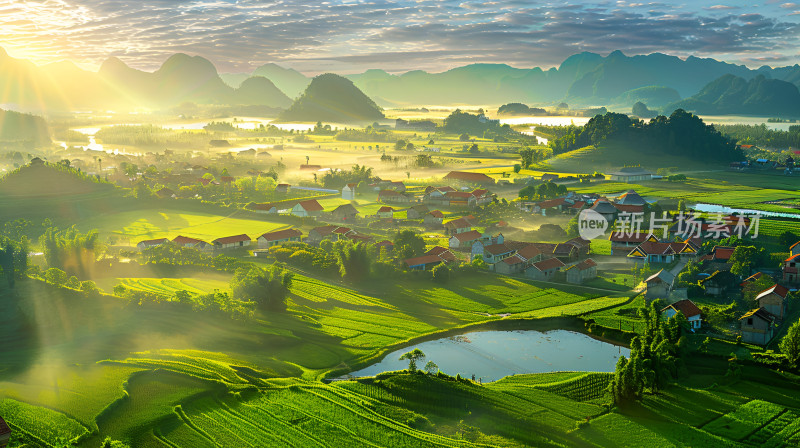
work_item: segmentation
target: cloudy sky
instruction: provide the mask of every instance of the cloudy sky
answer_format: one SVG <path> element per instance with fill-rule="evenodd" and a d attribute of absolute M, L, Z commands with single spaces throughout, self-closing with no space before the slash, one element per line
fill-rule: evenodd
<path fill-rule="evenodd" d="M 754 67 L 792 65 L 800 61 L 800 3 L 770 0 L 762 1 L 625 2 L 621 1 L 571 2 L 439 0 L 334 0 L 317 2 L 237 0 L 178 1 L 174 0 L 70 0 L 0 1 L 0 45 L 13 57 L 26 58 L 38 64 L 70 59 L 85 68 L 96 69 L 105 58 L 112 55 L 139 69 L 154 70 L 171 54 L 178 52 L 206 56 L 223 72 L 246 72 L 270 61 L 311 74 L 327 71 L 352 74 L 370 68 L 381 68 L 394 73 L 417 69 L 439 71 L 474 62 L 504 63 L 520 68 L 557 66 L 567 56 L 584 50 L 605 54 L 620 48 L 627 55 L 660 52 L 681 56 L 713 57 Z"/>

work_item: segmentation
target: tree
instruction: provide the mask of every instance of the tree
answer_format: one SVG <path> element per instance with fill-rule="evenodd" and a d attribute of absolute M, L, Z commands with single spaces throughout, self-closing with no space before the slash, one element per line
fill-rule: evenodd
<path fill-rule="evenodd" d="M 340 267 L 340 273 L 343 278 L 354 283 L 361 281 L 369 275 L 370 269 L 370 259 L 366 245 L 362 242 L 354 243 L 344 241 L 338 252 L 338 259 Z"/>
<path fill-rule="evenodd" d="M 432 360 L 427 362 L 424 369 L 429 374 L 434 374 L 439 371 L 438 370 L 438 366 L 439 365 L 435 364 Z"/>
<path fill-rule="evenodd" d="M 425 241 L 418 233 L 412 230 L 405 229 L 396 234 L 393 240 L 394 247 L 399 256 L 404 259 L 416 257 L 422 255 L 425 249 Z"/>
<path fill-rule="evenodd" d="M 513 169 L 514 173 L 519 173 L 521 170 L 522 166 L 519 164 L 514 164 Z"/>
<path fill-rule="evenodd" d="M 787 358 L 789 362 L 793 367 L 797 367 L 800 362 L 800 321 L 796 321 L 788 330 L 785 336 L 780 340 L 779 347 L 781 351 Z"/>
<path fill-rule="evenodd" d="M 399 140 L 397 140 L 395 144 L 395 150 L 404 150 L 406 147 L 407 143 L 405 140 L 401 139 Z"/>
<path fill-rule="evenodd" d="M 788 247 L 799 241 L 800 241 L 800 235 L 797 234 L 786 229 L 779 237 L 779 243 L 781 246 Z"/>
<path fill-rule="evenodd" d="M 266 268 L 251 266 L 242 267 L 236 270 L 230 284 L 233 297 L 239 300 L 245 301 L 254 300 L 262 309 L 277 310 L 285 308 L 285 301 L 292 283 L 293 273 L 285 270 L 282 266 L 274 264 Z"/>
<path fill-rule="evenodd" d="M 451 276 L 451 272 L 447 265 L 441 263 L 436 266 L 431 270 L 432 278 L 435 282 L 444 284 L 448 282 Z"/>
<path fill-rule="evenodd" d="M 730 272 L 741 277 L 745 277 L 749 276 L 753 267 L 764 258 L 764 248 L 758 249 L 753 246 L 742 246 L 740 245 L 735 248 L 730 258 L 731 267 Z"/>
<path fill-rule="evenodd" d="M 520 150 L 521 164 L 523 169 L 528 169 L 534 161 L 536 150 L 529 148 L 524 148 Z"/>
<path fill-rule="evenodd" d="M 415 348 L 415 349 L 404 354 L 398 360 L 409 360 L 409 365 L 408 370 L 412 372 L 416 371 L 417 362 L 421 362 L 426 356 L 419 348 Z"/>
<path fill-rule="evenodd" d="M 568 237 L 573 238 L 579 236 L 579 225 L 577 215 L 576 217 L 571 218 L 567 225 L 566 232 Z"/>
<path fill-rule="evenodd" d="M 678 211 L 681 212 L 686 212 L 687 209 L 685 201 L 682 199 L 680 199 L 678 203 Z"/>

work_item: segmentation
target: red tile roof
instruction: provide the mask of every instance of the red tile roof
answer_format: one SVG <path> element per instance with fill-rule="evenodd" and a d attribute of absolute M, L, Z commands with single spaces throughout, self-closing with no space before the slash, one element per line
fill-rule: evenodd
<path fill-rule="evenodd" d="M 574 245 L 566 243 L 560 243 L 555 246 L 555 247 L 553 251 L 554 254 L 564 255 L 568 255 L 573 254 L 571 253 L 577 249 Z"/>
<path fill-rule="evenodd" d="M 394 211 L 392 207 L 387 206 L 383 206 L 377 211 L 380 213 L 385 213 L 392 212 Z"/>
<path fill-rule="evenodd" d="M 457 229 L 462 228 L 471 228 L 471 225 L 469 221 L 465 218 L 459 218 L 454 220 L 453 220 L 446 223 L 443 225 L 447 228 Z"/>
<path fill-rule="evenodd" d="M 434 210 L 429 213 L 428 214 L 435 218 L 442 218 L 444 217 L 443 212 L 442 212 L 439 210 Z"/>
<path fill-rule="evenodd" d="M 339 226 L 333 225 L 325 225 L 327 226 L 322 226 L 314 228 L 311 231 L 321 236 L 324 236 L 329 235 L 339 228 Z"/>
<path fill-rule="evenodd" d="M 443 259 L 438 256 L 434 255 L 423 255 L 423 256 L 407 259 L 403 262 L 410 267 L 412 266 L 425 265 L 433 263 L 440 263 L 444 261 Z"/>
<path fill-rule="evenodd" d="M 303 201 L 298 203 L 304 210 L 308 212 L 315 211 L 322 211 L 323 207 L 321 206 L 317 200 L 311 199 L 309 200 Z"/>
<path fill-rule="evenodd" d="M 524 259 L 517 255 L 516 255 L 509 257 L 502 260 L 502 262 L 511 265 L 525 263 L 525 259 Z"/>
<path fill-rule="evenodd" d="M 493 244 L 484 247 L 484 251 L 492 255 L 500 255 L 509 253 L 514 251 L 508 247 L 504 244 Z"/>
<path fill-rule="evenodd" d="M 449 250 L 443 247 L 439 246 L 435 246 L 425 253 L 425 255 L 434 255 L 439 257 L 448 262 L 455 261 L 456 259 L 455 255 Z"/>
<path fill-rule="evenodd" d="M 589 269 L 597 266 L 596 262 L 595 262 L 591 259 L 586 259 L 576 264 L 572 265 L 569 269 L 575 268 L 581 271 Z"/>
<path fill-rule="evenodd" d="M 640 213 L 644 211 L 644 207 L 640 205 L 618 204 L 613 204 L 615 208 L 621 212 L 634 213 Z"/>
<path fill-rule="evenodd" d="M 687 319 L 694 316 L 701 314 L 701 310 L 690 300 L 684 299 L 667 306 L 660 311 L 663 312 L 670 308 L 674 309 L 675 311 L 683 314 Z"/>
<path fill-rule="evenodd" d="M 204 241 L 197 239 L 189 237 L 183 236 L 176 236 L 172 241 L 179 245 L 184 246 L 182 245 L 192 244 L 205 243 Z"/>
<path fill-rule="evenodd" d="M 533 264 L 532 266 L 536 268 L 537 270 L 544 271 L 552 269 L 559 268 L 565 266 L 565 264 L 556 258 L 550 258 Z"/>
<path fill-rule="evenodd" d="M 533 245 L 527 245 L 518 250 L 517 255 L 527 260 L 534 258 L 538 255 L 542 254 L 542 251 L 537 247 Z"/>
<path fill-rule="evenodd" d="M 716 260 L 724 261 L 728 261 L 732 255 L 735 249 L 734 247 L 720 246 L 715 246 L 712 251 L 713 257 Z"/>
<path fill-rule="evenodd" d="M 376 244 L 376 246 L 394 246 L 394 243 L 388 240 L 383 240 L 374 244 Z"/>
<path fill-rule="evenodd" d="M 540 208 L 545 209 L 561 206 L 565 203 L 565 199 L 563 198 L 555 198 L 557 199 L 553 199 L 542 201 L 537 204 Z"/>
<path fill-rule="evenodd" d="M 332 232 L 332 233 L 337 234 L 341 234 L 345 235 L 353 231 L 352 230 L 352 229 L 345 227 L 336 227 Z"/>
<path fill-rule="evenodd" d="M 270 232 L 262 234 L 259 238 L 263 238 L 268 241 L 274 241 L 302 236 L 302 232 L 298 229 L 292 228 L 278 231 Z"/>
<path fill-rule="evenodd" d="M 169 242 L 169 239 L 165 238 L 159 238 L 161 239 L 156 239 L 146 240 L 140 241 L 137 245 L 141 244 L 147 246 L 158 245 L 163 244 Z"/>
<path fill-rule="evenodd" d="M 226 237 L 218 238 L 212 241 L 213 244 L 228 244 L 240 242 L 250 242 L 251 240 L 249 236 L 245 234 L 238 235 L 230 236 Z"/>
<path fill-rule="evenodd" d="M 459 233 L 452 236 L 461 243 L 477 240 L 481 237 L 481 233 L 476 230 L 471 230 L 471 231 Z"/>
<path fill-rule="evenodd" d="M 777 284 L 759 293 L 755 299 L 757 301 L 769 295 L 773 294 L 777 295 L 782 298 L 785 299 L 788 294 L 789 290 L 785 287 Z"/>

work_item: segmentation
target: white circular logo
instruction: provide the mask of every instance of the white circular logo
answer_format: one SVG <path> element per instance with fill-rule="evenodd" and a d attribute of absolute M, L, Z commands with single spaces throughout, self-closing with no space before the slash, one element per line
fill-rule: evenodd
<path fill-rule="evenodd" d="M 583 209 L 578 216 L 578 229 L 580 237 L 586 240 L 596 239 L 597 238 L 604 235 L 609 226 L 609 223 L 603 215 L 591 209 Z"/>

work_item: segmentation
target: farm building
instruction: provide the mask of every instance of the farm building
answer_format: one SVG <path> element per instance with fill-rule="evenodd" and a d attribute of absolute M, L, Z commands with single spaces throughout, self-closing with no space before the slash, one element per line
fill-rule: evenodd
<path fill-rule="evenodd" d="M 425 205 L 419 204 L 412 207 L 407 210 L 407 219 L 419 219 L 423 217 L 430 212 L 429 208 Z"/>
<path fill-rule="evenodd" d="M 448 222 L 444 224 L 445 229 L 447 234 L 452 235 L 459 233 L 467 232 L 472 230 L 472 226 L 467 219 L 462 217 Z"/>
<path fill-rule="evenodd" d="M 658 239 L 649 232 L 618 232 L 614 231 L 609 235 L 609 239 L 611 242 L 611 247 L 612 255 L 625 256 L 642 243 L 646 241 L 658 242 Z"/>
<path fill-rule="evenodd" d="M 310 231 L 306 240 L 310 244 L 319 244 L 322 240 L 327 239 L 334 241 L 341 239 L 352 231 L 350 228 L 333 225 L 323 226 L 314 228 Z"/>
<path fill-rule="evenodd" d="M 251 243 L 250 237 L 245 234 L 241 234 L 239 235 L 230 236 L 226 237 L 218 238 L 212 241 L 213 247 L 216 249 L 220 249 L 224 250 L 240 248 L 245 247 L 249 247 Z"/>
<path fill-rule="evenodd" d="M 763 308 L 757 308 L 749 311 L 739 318 L 742 342 L 762 345 L 766 345 L 772 338 L 774 334 L 775 320 L 774 316 L 768 312 Z"/>
<path fill-rule="evenodd" d="M 404 194 L 393 190 L 384 189 L 379 192 L 378 197 L 378 202 L 385 203 L 410 203 L 411 199 Z"/>
<path fill-rule="evenodd" d="M 213 247 L 204 241 L 197 239 L 189 237 L 183 236 L 177 236 L 171 241 L 179 246 L 184 247 L 190 248 L 194 248 L 200 250 L 209 250 Z"/>
<path fill-rule="evenodd" d="M 651 180 L 653 176 L 652 173 L 640 167 L 624 167 L 615 172 L 609 173 L 611 181 L 630 183 L 631 182 L 635 182 Z"/>
<path fill-rule="evenodd" d="M 494 179 L 483 173 L 477 173 L 457 171 L 452 171 L 446 175 L 443 179 L 469 184 L 493 184 L 495 183 Z"/>
<path fill-rule="evenodd" d="M 798 275 L 798 268 L 800 268 L 800 253 L 796 254 L 797 255 L 792 255 L 783 262 L 782 272 L 784 281 L 790 283 L 796 283 L 800 282 L 800 275 Z"/>
<path fill-rule="evenodd" d="M 448 201 L 446 200 L 445 195 L 449 192 L 453 192 L 458 191 L 454 188 L 449 186 L 434 187 L 436 186 L 427 186 L 423 196 L 422 201 L 426 203 L 431 203 L 443 205 L 446 205 Z"/>
<path fill-rule="evenodd" d="M 563 262 L 571 262 L 577 260 L 578 256 L 578 250 L 574 245 L 566 243 L 560 243 L 555 246 L 553 252 L 553 256 L 559 259 Z"/>
<path fill-rule="evenodd" d="M 415 270 L 427 270 L 431 269 L 437 265 L 443 263 L 447 263 L 454 262 L 457 258 L 448 250 L 440 246 L 436 246 L 423 255 L 419 257 L 404 260 L 404 264 L 410 269 Z"/>
<path fill-rule="evenodd" d="M 597 277 L 597 264 L 591 259 L 587 259 L 568 267 L 565 271 L 566 275 L 566 279 L 568 283 L 579 284 Z"/>
<path fill-rule="evenodd" d="M 632 189 L 627 191 L 621 195 L 616 199 L 616 205 L 624 205 L 643 206 L 647 204 L 647 201 L 642 198 L 642 197 Z"/>
<path fill-rule="evenodd" d="M 356 189 L 357 184 L 353 183 L 347 183 L 342 189 L 341 194 L 341 198 L 347 200 L 353 200 L 355 199 Z"/>
<path fill-rule="evenodd" d="M 485 262 L 490 264 L 494 264 L 500 261 L 513 255 L 515 250 L 509 247 L 503 243 L 494 244 L 488 245 L 484 247 L 483 257 Z"/>
<path fill-rule="evenodd" d="M 452 191 L 446 193 L 444 199 L 444 203 L 452 207 L 473 207 L 477 206 L 477 200 L 470 192 Z"/>
<path fill-rule="evenodd" d="M 283 183 L 276 185 L 275 192 L 278 193 L 288 193 L 290 190 L 290 184 Z"/>
<path fill-rule="evenodd" d="M 0 448 L 7 446 L 10 440 L 11 435 L 11 431 L 9 427 L 5 421 L 0 417 Z"/>
<path fill-rule="evenodd" d="M 434 210 L 424 215 L 423 220 L 423 224 L 428 227 L 437 227 L 442 226 L 444 215 L 440 210 Z"/>
<path fill-rule="evenodd" d="M 692 329 L 698 329 L 702 326 L 701 311 L 691 300 L 683 299 L 669 305 L 662 309 L 661 311 L 665 318 L 670 319 L 678 313 L 681 313 L 687 320 Z"/>
<path fill-rule="evenodd" d="M 139 251 L 152 247 L 156 247 L 169 242 L 169 239 L 165 238 L 155 239 L 140 241 L 136 246 Z"/>
<path fill-rule="evenodd" d="M 267 248 L 288 242 L 295 241 L 299 242 L 301 240 L 302 232 L 298 229 L 294 228 L 265 233 L 257 238 L 257 244 L 259 248 Z"/>
<path fill-rule="evenodd" d="M 253 211 L 258 213 L 273 214 L 277 214 L 278 210 L 277 205 L 270 203 L 264 203 L 260 204 L 254 204 L 250 206 Z"/>
<path fill-rule="evenodd" d="M 758 294 L 755 299 L 759 307 L 764 309 L 778 319 L 776 320 L 783 320 L 785 315 L 786 301 L 789 291 L 786 287 L 777 284 L 763 291 Z"/>
<path fill-rule="evenodd" d="M 627 256 L 630 261 L 656 263 L 670 263 L 680 256 L 695 256 L 697 251 L 695 247 L 690 243 L 684 242 L 655 242 L 647 240 L 631 251 Z"/>
<path fill-rule="evenodd" d="M 564 266 L 564 263 L 556 258 L 551 258 L 531 264 L 532 265 L 525 270 L 525 274 L 528 278 L 539 281 L 546 281 L 551 280 L 556 273 Z"/>
<path fill-rule="evenodd" d="M 478 230 L 472 230 L 467 232 L 458 233 L 450 237 L 448 241 L 449 247 L 457 249 L 462 248 L 471 248 L 474 243 L 480 239 L 481 239 L 482 235 Z"/>
<path fill-rule="evenodd" d="M 336 220 L 343 221 L 353 221 L 356 217 L 359 211 L 351 204 L 344 204 L 339 206 L 331 212 L 331 216 Z"/>
<path fill-rule="evenodd" d="M 401 181 L 390 181 L 385 187 L 385 189 L 389 190 L 393 190 L 398 192 L 403 194 L 406 190 L 406 185 Z"/>
<path fill-rule="evenodd" d="M 665 298 L 669 297 L 673 287 L 675 279 L 674 275 L 663 269 L 645 280 L 646 286 L 645 297 L 649 299 L 661 298 Z"/>
<path fill-rule="evenodd" d="M 609 223 L 613 223 L 617 216 L 618 212 L 617 208 L 606 198 L 601 198 L 596 200 L 590 208 L 592 210 L 598 213 L 604 217 Z"/>
<path fill-rule="evenodd" d="M 800 241 L 797 242 L 791 246 L 789 250 L 790 256 L 793 256 L 800 255 Z"/>
<path fill-rule="evenodd" d="M 729 289 L 737 285 L 736 277 L 728 271 L 715 271 L 711 275 L 699 281 L 706 294 L 713 296 L 718 296 L 724 294 Z"/>
<path fill-rule="evenodd" d="M 386 206 L 381 206 L 377 212 L 376 216 L 381 219 L 392 219 L 394 215 L 394 210 L 392 207 Z"/>
<path fill-rule="evenodd" d="M 323 208 L 316 199 L 309 199 L 311 200 L 302 201 L 298 203 L 292 208 L 291 213 L 292 215 L 300 217 L 305 217 L 320 216 L 323 210 Z"/>

